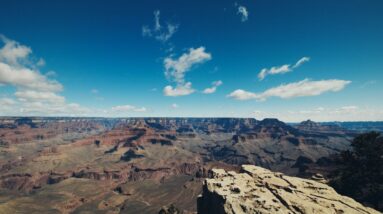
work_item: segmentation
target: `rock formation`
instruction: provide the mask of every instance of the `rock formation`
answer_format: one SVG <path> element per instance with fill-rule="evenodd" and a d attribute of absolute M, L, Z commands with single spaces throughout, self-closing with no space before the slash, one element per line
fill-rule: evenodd
<path fill-rule="evenodd" d="M 198 213 L 201 214 L 207 213 L 212 214 L 256 213 L 260 214 L 267 213 L 335 213 L 380 213 L 372 209 L 364 206 L 348 197 L 340 195 L 332 188 L 325 184 L 310 180 L 287 176 L 281 173 L 272 172 L 263 168 L 251 165 L 243 165 L 240 174 L 233 171 L 226 171 L 222 169 L 213 169 L 211 174 L 212 178 L 204 180 L 203 193 L 198 199 Z"/>
<path fill-rule="evenodd" d="M 323 158 L 329 155 L 349 148 L 353 133 L 310 130 L 301 130 L 290 124 L 286 124 L 276 119 L 265 119 L 261 121 L 250 118 L 54 118 L 34 117 L 28 118 L 0 117 L 0 212 L 5 210 L 9 213 L 52 213 L 52 209 L 59 213 L 104 212 L 118 210 L 122 213 L 158 213 L 160 206 L 174 204 L 183 214 L 197 211 L 196 198 L 202 191 L 201 180 L 209 176 L 210 168 L 221 168 L 239 171 L 241 164 L 253 164 L 291 175 L 301 175 L 325 182 L 327 177 L 325 171 L 306 167 L 319 162 L 326 164 Z"/>

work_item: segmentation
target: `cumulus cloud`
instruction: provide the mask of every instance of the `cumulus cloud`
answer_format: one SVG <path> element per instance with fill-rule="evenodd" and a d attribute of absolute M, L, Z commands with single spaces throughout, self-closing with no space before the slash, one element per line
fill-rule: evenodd
<path fill-rule="evenodd" d="M 275 66 L 271 68 L 264 68 L 259 72 L 258 76 L 259 80 L 262 80 L 268 75 L 283 74 L 288 72 L 292 72 L 293 70 L 294 69 L 299 67 L 310 60 L 310 58 L 308 57 L 303 57 L 300 59 L 292 66 L 290 64 L 286 64 L 281 66 Z"/>
<path fill-rule="evenodd" d="M 11 40 L 0 34 L 0 40 L 5 44 L 3 48 L 1 49 L 0 50 L 0 60 L 12 65 L 17 65 L 21 62 L 19 61 L 24 61 L 28 55 L 32 53 L 32 49 L 26 46 L 22 45 L 21 46 L 18 42 Z"/>
<path fill-rule="evenodd" d="M 241 21 L 244 22 L 248 20 L 249 13 L 246 7 L 239 5 L 238 6 L 237 15 L 238 13 L 241 17 Z"/>
<path fill-rule="evenodd" d="M 0 62 L 0 84 L 11 85 L 21 88 L 25 88 L 37 90 L 48 91 L 62 91 L 62 85 L 58 82 L 54 80 L 50 80 L 45 76 L 41 74 L 37 71 L 26 67 L 14 66 Z"/>
<path fill-rule="evenodd" d="M 178 25 L 170 23 L 166 23 L 166 27 L 163 27 L 160 21 L 160 12 L 161 11 L 158 10 L 154 11 L 154 26 L 152 27 L 145 25 L 142 28 L 142 35 L 148 37 L 152 37 L 157 40 L 161 42 L 166 42 L 176 33 L 178 29 Z"/>
<path fill-rule="evenodd" d="M 220 80 L 219 80 L 217 81 L 212 82 L 212 87 L 204 89 L 203 93 L 206 94 L 210 94 L 215 93 L 218 87 L 224 83 Z"/>
<path fill-rule="evenodd" d="M 309 96 L 316 96 L 326 92 L 336 92 L 341 90 L 347 85 L 352 82 L 350 81 L 333 79 L 327 80 L 313 81 L 306 79 L 301 81 L 282 85 L 269 89 L 261 93 L 256 93 L 245 91 L 241 89 L 236 90 L 229 94 L 228 97 L 239 100 L 246 100 L 255 99 L 261 101 L 265 100 L 270 97 L 279 97 L 283 99 L 287 99 L 291 98 Z"/>
<path fill-rule="evenodd" d="M 3 115 L 42 115 L 46 116 L 55 115 L 82 115 L 89 111 L 87 109 L 82 107 L 75 103 L 66 103 L 64 96 L 59 95 L 59 92 L 62 91 L 63 87 L 58 81 L 49 78 L 52 71 L 44 75 L 36 68 L 44 66 L 45 62 L 41 57 L 38 61 L 34 61 L 34 57 L 30 57 L 32 50 L 30 47 L 25 46 L 2 35 L 0 39 L 4 45 L 0 50 L 0 84 L 16 88 L 14 95 L 15 100 L 9 98 L 1 100 L 0 104 L 3 104 L 1 110 Z M 9 107 L 4 112 L 5 104 Z"/>
<path fill-rule="evenodd" d="M 56 81 L 48 79 L 48 77 L 42 74 L 37 70 L 33 70 L 34 65 L 28 66 L 32 63 L 28 56 L 33 52 L 30 48 L 22 45 L 15 41 L 9 39 L 4 36 L 0 36 L 0 38 L 4 45 L 0 50 L 0 84 L 7 85 L 11 85 L 20 88 L 24 88 L 36 90 L 47 91 L 62 91 L 62 85 Z"/>
<path fill-rule="evenodd" d="M 238 89 L 234 91 L 228 95 L 227 96 L 227 97 L 232 98 L 238 100 L 243 100 L 258 99 L 259 95 L 256 94 L 251 92 L 246 91 L 241 89 Z"/>
<path fill-rule="evenodd" d="M 196 49 L 192 48 L 189 49 L 188 53 L 185 53 L 181 55 L 178 59 L 173 59 L 170 57 L 164 58 L 165 73 L 166 77 L 178 83 L 183 83 L 185 74 L 188 71 L 195 65 L 200 64 L 206 61 L 211 60 L 211 54 L 206 52 L 204 47 L 203 46 Z"/>
<path fill-rule="evenodd" d="M 121 105 L 119 106 L 115 106 L 111 108 L 113 110 L 111 111 L 120 112 L 145 112 L 148 110 L 144 107 L 138 107 L 130 105 Z"/>
<path fill-rule="evenodd" d="M 205 62 L 211 60 L 212 57 L 211 54 L 206 52 L 204 47 L 200 47 L 196 49 L 190 48 L 188 52 L 183 54 L 177 59 L 173 59 L 172 57 L 168 57 L 164 59 L 165 75 L 170 81 L 175 82 L 177 86 L 174 88 L 170 85 L 165 87 L 163 91 L 165 96 L 178 96 L 189 95 L 195 91 L 191 86 L 191 82 L 185 83 L 185 74 L 192 69 L 193 66 L 204 63 Z"/>
<path fill-rule="evenodd" d="M 179 85 L 177 85 L 174 89 L 173 87 L 169 85 L 164 88 L 163 90 L 163 94 L 166 96 L 173 96 L 173 97 L 189 95 L 195 92 L 196 91 L 192 88 L 192 84 L 191 82 L 187 82 L 187 83 Z"/>

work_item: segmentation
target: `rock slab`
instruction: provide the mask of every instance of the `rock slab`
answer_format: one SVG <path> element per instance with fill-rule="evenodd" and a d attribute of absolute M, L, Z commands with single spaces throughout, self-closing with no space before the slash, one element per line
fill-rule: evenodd
<path fill-rule="evenodd" d="M 198 214 L 232 214 L 251 213 L 264 214 L 269 213 L 296 214 L 316 214 L 320 213 L 329 214 L 354 214 L 378 214 L 379 212 L 371 208 L 366 207 L 350 198 L 339 194 L 332 188 L 325 184 L 311 180 L 287 176 L 281 173 L 273 172 L 263 168 L 251 165 L 242 165 L 241 173 L 226 171 L 222 169 L 213 169 L 211 173 L 212 178 L 206 179 L 203 186 L 203 193 L 198 199 Z"/>

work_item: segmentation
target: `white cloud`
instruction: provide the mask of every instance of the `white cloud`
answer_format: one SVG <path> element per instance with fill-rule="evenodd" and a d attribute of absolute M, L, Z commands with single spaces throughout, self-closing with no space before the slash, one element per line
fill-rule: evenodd
<path fill-rule="evenodd" d="M 33 69 L 36 65 L 27 66 L 32 63 L 28 56 L 32 53 L 32 50 L 28 47 L 21 45 L 17 42 L 9 39 L 4 36 L 0 36 L 0 38 L 4 45 L 0 50 L 0 84 L 7 85 L 11 85 L 20 88 L 26 88 L 35 90 L 50 91 L 62 91 L 62 85 L 56 81 L 48 79 L 47 76 L 42 75 L 38 70 Z"/>
<path fill-rule="evenodd" d="M 143 26 L 142 29 L 142 35 L 145 36 L 151 37 L 152 36 L 151 29 L 147 26 Z"/>
<path fill-rule="evenodd" d="M 10 98 L 4 97 L 6 98 L 1 98 L 0 101 L 0 105 L 3 106 L 11 106 L 15 104 L 16 102 L 16 101 Z"/>
<path fill-rule="evenodd" d="M 142 28 L 142 35 L 148 37 L 152 37 L 161 42 L 166 42 L 176 33 L 178 29 L 178 25 L 170 23 L 166 23 L 166 27 L 165 28 L 161 25 L 160 18 L 160 11 L 158 11 L 160 10 L 154 11 L 154 24 L 153 28 L 149 27 L 150 26 L 144 25 Z"/>
<path fill-rule="evenodd" d="M 227 96 L 239 100 L 245 100 L 254 99 L 262 101 L 270 97 L 279 97 L 283 99 L 287 99 L 291 98 L 307 96 L 314 96 L 319 95 L 323 93 L 331 91 L 332 92 L 336 92 L 341 90 L 347 85 L 352 82 L 350 81 L 333 79 L 327 80 L 313 81 L 306 79 L 301 81 L 287 84 L 281 85 L 277 87 L 271 88 L 261 93 L 257 93 L 249 92 L 239 89 L 234 91 Z"/>
<path fill-rule="evenodd" d="M 215 93 L 217 88 L 224 83 L 220 80 L 212 82 L 212 87 L 204 89 L 203 93 L 206 94 L 210 94 Z"/>
<path fill-rule="evenodd" d="M 52 77 L 57 75 L 56 72 L 51 70 L 51 71 L 46 72 L 45 75 L 47 77 Z"/>
<path fill-rule="evenodd" d="M 83 107 L 78 104 L 74 103 L 68 103 L 70 104 L 65 103 L 53 104 L 55 103 L 50 104 L 41 102 L 30 102 L 28 103 L 21 103 L 19 114 L 25 115 L 38 116 L 84 116 L 89 115 L 90 112 L 91 114 L 91 110 L 87 108 Z"/>
<path fill-rule="evenodd" d="M 178 107 L 180 106 L 175 103 L 174 102 L 171 106 L 171 108 L 175 109 L 180 108 Z"/>
<path fill-rule="evenodd" d="M 382 108 L 378 108 L 368 107 L 361 108 L 357 106 L 345 106 L 341 107 L 333 108 L 328 107 L 324 108 L 322 107 L 318 107 L 313 109 L 291 110 L 280 110 L 277 112 L 268 111 L 256 110 L 249 115 L 253 116 L 257 119 L 272 118 L 277 118 L 283 121 L 290 122 L 300 122 L 309 119 L 319 122 L 334 121 L 379 121 L 383 120 L 383 112 Z"/>
<path fill-rule="evenodd" d="M 236 99 L 237 100 L 243 100 L 258 99 L 258 95 L 254 93 L 246 91 L 241 89 L 238 89 L 234 91 L 228 95 L 227 96 L 227 97 Z"/>
<path fill-rule="evenodd" d="M 97 89 L 92 89 L 91 92 L 93 94 L 98 94 L 99 92 L 99 90 Z"/>
<path fill-rule="evenodd" d="M 155 25 L 154 29 L 157 31 L 159 31 L 161 29 L 160 20 L 160 11 L 158 10 L 156 11 L 154 11 L 154 19 Z"/>
<path fill-rule="evenodd" d="M 167 23 L 167 26 L 166 31 L 160 33 L 155 36 L 155 39 L 159 41 L 164 42 L 168 41 L 177 31 L 178 27 L 178 25 L 174 25 L 174 24 Z"/>
<path fill-rule="evenodd" d="M 295 65 L 294 64 L 293 68 L 297 68 L 310 60 L 310 57 L 302 57 L 301 59 L 297 61 Z"/>
<path fill-rule="evenodd" d="M 38 67 L 44 66 L 45 62 L 41 57 L 38 61 L 32 60 L 36 58 L 30 56 L 32 52 L 32 49 L 17 42 L 9 39 L 4 36 L 0 36 L 0 40 L 5 44 L 0 50 L 0 84 L 16 88 L 13 98 L 4 98 L 0 100 L 0 110 L 2 115 L 24 115 L 47 116 L 60 116 L 85 115 L 90 112 L 90 110 L 74 103 L 66 103 L 65 97 L 58 94 L 64 88 L 58 81 L 49 78 L 54 72 L 49 72 L 44 75 L 39 72 Z"/>
<path fill-rule="evenodd" d="M 22 88 L 27 88 L 36 90 L 51 91 L 62 91 L 62 85 L 54 80 L 50 80 L 45 76 L 39 73 L 38 71 L 32 70 L 26 67 L 16 67 L 0 62 L 0 84 L 11 85 Z"/>
<path fill-rule="evenodd" d="M 259 72 L 258 76 L 259 80 L 262 80 L 268 75 L 283 74 L 288 72 L 292 72 L 293 70 L 294 69 L 299 67 L 310 60 L 310 58 L 308 57 L 303 57 L 300 59 L 292 66 L 290 64 L 286 64 L 281 66 L 275 66 L 269 69 L 268 68 L 264 68 Z"/>
<path fill-rule="evenodd" d="M 241 15 L 241 21 L 244 22 L 248 20 L 249 13 L 248 12 L 247 8 L 243 6 L 240 6 L 239 4 L 237 13 Z"/>
<path fill-rule="evenodd" d="M 28 55 L 32 53 L 32 49 L 26 46 L 22 45 L 21 46 L 18 42 L 11 40 L 0 34 L 0 40 L 5 44 L 3 48 L 1 49 L 0 50 L 0 61 L 4 61 L 9 64 L 14 65 L 18 65 L 20 61 L 25 60 Z"/>
<path fill-rule="evenodd" d="M 121 106 L 115 106 L 111 108 L 113 110 L 111 111 L 120 112 L 145 112 L 148 110 L 144 107 L 138 107 L 130 105 L 123 105 Z"/>
<path fill-rule="evenodd" d="M 1 116 L 10 115 L 14 115 L 14 113 L 13 113 L 16 108 L 15 107 L 16 101 L 10 98 L 6 97 L 2 98 L 0 98 L 0 108 Z"/>
<path fill-rule="evenodd" d="M 273 67 L 269 69 L 265 68 L 261 70 L 262 71 L 258 74 L 258 78 L 261 80 L 262 80 L 268 75 L 281 74 L 286 73 L 292 71 L 290 68 L 290 65 L 286 64 L 287 65 L 277 66 Z"/>
<path fill-rule="evenodd" d="M 356 106 L 344 106 L 340 108 L 341 110 L 346 111 L 354 111 L 358 109 L 358 107 Z"/>
<path fill-rule="evenodd" d="M 325 108 L 323 107 L 319 107 L 315 109 L 316 111 L 320 112 L 325 110 Z"/>
<path fill-rule="evenodd" d="M 188 82 L 183 85 L 177 85 L 174 89 L 173 87 L 169 85 L 164 88 L 163 90 L 163 94 L 166 96 L 171 96 L 175 97 L 178 96 L 182 96 L 189 95 L 195 92 L 195 91 L 192 87 L 192 83 L 190 82 Z"/>
<path fill-rule="evenodd" d="M 204 47 L 203 46 L 196 49 L 192 48 L 190 48 L 188 53 L 185 53 L 181 55 L 178 59 L 173 59 L 170 57 L 168 57 L 164 59 L 165 72 L 166 77 L 167 77 L 171 80 L 181 84 L 184 83 L 184 79 L 185 73 L 191 69 L 193 65 L 200 64 L 206 61 L 211 60 L 211 54 L 206 52 Z"/>
<path fill-rule="evenodd" d="M 63 103 L 65 102 L 65 98 L 62 96 L 55 94 L 57 93 L 43 91 L 23 90 L 15 92 L 15 96 L 21 101 L 26 102 L 34 102 L 41 101 L 53 103 Z"/>
<path fill-rule="evenodd" d="M 191 88 L 191 83 L 189 82 L 185 83 L 185 73 L 191 70 L 193 66 L 203 63 L 212 59 L 211 54 L 206 52 L 204 47 L 200 47 L 196 49 L 190 48 L 188 52 L 183 54 L 177 59 L 173 59 L 172 57 L 168 57 L 164 59 L 165 75 L 169 80 L 174 82 L 178 85 L 174 88 L 171 86 L 166 86 L 163 91 L 165 96 L 179 96 L 188 95 L 194 92 L 195 90 Z"/>

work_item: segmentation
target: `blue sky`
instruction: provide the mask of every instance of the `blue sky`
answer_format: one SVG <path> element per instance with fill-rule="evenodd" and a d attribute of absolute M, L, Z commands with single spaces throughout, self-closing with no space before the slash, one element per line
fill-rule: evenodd
<path fill-rule="evenodd" d="M 25 1 L 3 1 L 0 8 L 0 32 L 2 36 L 0 44 L 0 114 L 5 115 L 109 116 L 115 117 L 148 116 L 253 117 L 260 119 L 267 117 L 276 117 L 285 121 L 299 121 L 310 118 L 318 121 L 383 120 L 382 80 L 383 58 L 383 2 L 378 0 L 300 1 L 296 0 L 186 1 L 78 1 Z"/>

